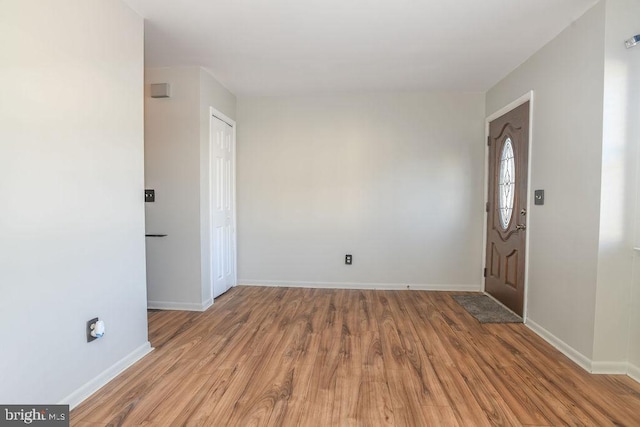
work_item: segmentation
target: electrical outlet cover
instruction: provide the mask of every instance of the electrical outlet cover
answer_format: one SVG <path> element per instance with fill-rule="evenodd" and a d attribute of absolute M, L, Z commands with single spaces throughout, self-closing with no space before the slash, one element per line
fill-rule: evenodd
<path fill-rule="evenodd" d="M 91 342 L 97 339 L 97 338 L 91 335 L 92 328 L 90 327 L 93 325 L 100 319 L 96 317 L 88 321 L 87 320 L 86 330 L 87 342 Z"/>

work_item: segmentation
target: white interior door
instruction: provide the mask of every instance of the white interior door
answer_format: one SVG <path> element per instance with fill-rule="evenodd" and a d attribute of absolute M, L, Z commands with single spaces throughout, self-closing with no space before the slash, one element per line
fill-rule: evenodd
<path fill-rule="evenodd" d="M 235 123 L 222 115 L 212 110 L 210 121 L 210 159 L 211 223 L 211 264 L 213 296 L 215 298 L 227 291 L 230 287 L 235 286 L 236 251 L 235 224 Z"/>

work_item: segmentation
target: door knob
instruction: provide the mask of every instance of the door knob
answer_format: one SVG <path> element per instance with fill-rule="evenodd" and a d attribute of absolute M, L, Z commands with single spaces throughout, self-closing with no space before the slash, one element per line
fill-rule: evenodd
<path fill-rule="evenodd" d="M 516 230 L 524 230 L 526 229 L 526 225 L 524 224 L 517 224 L 516 226 Z"/>

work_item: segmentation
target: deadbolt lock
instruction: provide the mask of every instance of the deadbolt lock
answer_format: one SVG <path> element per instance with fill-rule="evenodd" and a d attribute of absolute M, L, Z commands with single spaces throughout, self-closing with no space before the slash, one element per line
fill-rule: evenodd
<path fill-rule="evenodd" d="M 521 208 L 520 215 L 525 216 L 526 214 L 526 209 L 523 208 L 522 210 Z"/>

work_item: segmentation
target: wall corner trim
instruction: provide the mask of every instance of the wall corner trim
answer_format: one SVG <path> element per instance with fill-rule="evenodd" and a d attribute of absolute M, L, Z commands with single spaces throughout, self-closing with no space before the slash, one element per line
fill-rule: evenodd
<path fill-rule="evenodd" d="M 205 311 L 213 305 L 214 301 L 214 299 L 213 298 L 209 298 L 209 299 L 204 302 L 203 302 L 202 306 L 202 310 L 200 311 Z"/>
<path fill-rule="evenodd" d="M 639 383 L 640 383 L 640 367 L 634 365 L 630 363 L 628 363 L 627 370 L 627 375 L 634 380 Z"/>
<path fill-rule="evenodd" d="M 148 340 L 143 344 L 108 368 L 59 402 L 59 404 L 66 404 L 70 405 L 70 409 L 73 409 L 117 376 L 153 350 Z"/>

